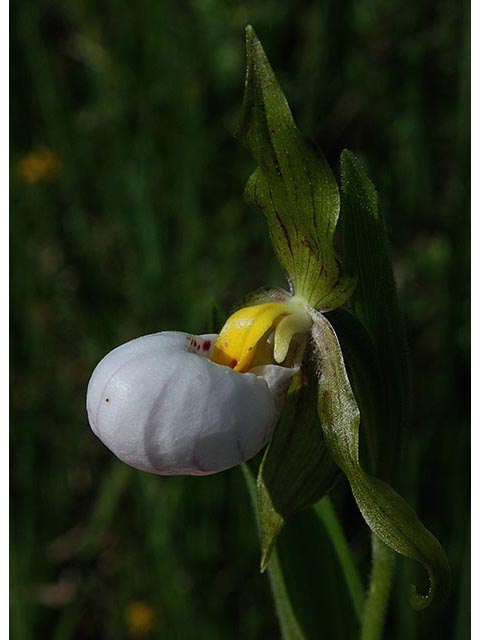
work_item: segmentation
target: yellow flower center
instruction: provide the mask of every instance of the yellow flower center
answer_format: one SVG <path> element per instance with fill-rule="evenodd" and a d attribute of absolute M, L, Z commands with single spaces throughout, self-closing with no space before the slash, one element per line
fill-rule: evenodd
<path fill-rule="evenodd" d="M 293 335 L 300 333 L 307 333 L 312 323 L 303 303 L 294 298 L 288 302 L 272 302 L 243 308 L 231 315 L 220 332 L 212 353 L 211 360 L 215 363 L 230 367 L 239 372 L 245 372 L 253 366 L 270 362 L 282 363 L 286 358 Z"/>

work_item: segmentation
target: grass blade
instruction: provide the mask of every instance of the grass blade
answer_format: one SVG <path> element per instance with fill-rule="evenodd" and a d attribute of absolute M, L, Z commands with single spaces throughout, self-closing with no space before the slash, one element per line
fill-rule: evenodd
<path fill-rule="evenodd" d="M 349 546 L 344 534 L 343 529 L 339 521 L 331 499 L 327 496 L 314 506 L 314 511 L 321 521 L 331 539 L 333 545 L 346 582 L 354 610 L 360 623 L 362 619 L 365 598 L 364 589 L 360 576 L 351 554 Z"/>

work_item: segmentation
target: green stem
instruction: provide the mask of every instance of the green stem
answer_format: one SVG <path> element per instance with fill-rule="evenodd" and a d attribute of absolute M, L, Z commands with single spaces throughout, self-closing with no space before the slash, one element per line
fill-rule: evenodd
<path fill-rule="evenodd" d="M 269 562 L 268 573 L 278 619 L 283 640 L 305 640 L 305 636 L 298 621 L 291 602 L 285 582 L 276 550 L 274 550 Z M 250 497 L 258 527 L 257 490 L 255 480 L 251 470 L 245 462 L 241 467 Z"/>
<path fill-rule="evenodd" d="M 280 628 L 283 640 L 306 640 L 293 608 L 284 579 L 277 552 L 275 549 L 272 553 L 267 571 L 271 587 Z"/>
<path fill-rule="evenodd" d="M 362 630 L 361 640 L 380 640 L 382 634 L 395 567 L 396 557 L 393 551 L 388 547 L 372 532 L 372 571 L 370 579 L 370 587 L 365 607 Z"/>
<path fill-rule="evenodd" d="M 353 560 L 347 540 L 330 498 L 327 496 L 315 505 L 314 509 L 328 533 L 335 550 L 340 565 L 348 588 L 354 610 L 358 620 L 361 621 L 363 617 L 364 601 L 365 599 L 364 588 L 356 566 Z"/>

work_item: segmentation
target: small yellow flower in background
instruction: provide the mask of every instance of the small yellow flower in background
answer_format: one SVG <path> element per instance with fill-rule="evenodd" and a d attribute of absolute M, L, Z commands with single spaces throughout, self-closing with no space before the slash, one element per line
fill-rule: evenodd
<path fill-rule="evenodd" d="M 143 601 L 134 601 L 129 603 L 125 611 L 125 617 L 130 637 L 139 638 L 147 636 L 153 629 L 155 616 L 152 607 Z"/>
<path fill-rule="evenodd" d="M 50 181 L 54 180 L 59 176 L 61 169 L 61 164 L 59 158 L 52 150 L 45 146 L 40 146 L 26 154 L 17 162 L 17 172 L 22 181 L 32 184 L 41 181 Z"/>

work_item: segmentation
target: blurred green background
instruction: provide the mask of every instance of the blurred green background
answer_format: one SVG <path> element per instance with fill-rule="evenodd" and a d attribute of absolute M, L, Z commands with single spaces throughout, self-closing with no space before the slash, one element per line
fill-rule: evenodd
<path fill-rule="evenodd" d="M 211 329 L 212 299 L 228 310 L 239 297 L 262 285 L 285 285 L 260 215 L 243 204 L 241 191 L 254 163 L 231 136 L 241 105 L 244 77 L 244 26 L 254 24 L 303 131 L 319 143 L 338 175 L 340 151 L 346 146 L 361 156 L 378 189 L 387 219 L 414 370 L 415 416 L 406 438 L 398 487 L 445 546 L 452 565 L 454 588 L 446 609 L 414 613 L 407 601 L 410 580 L 422 578 L 413 563 L 400 559 L 385 638 L 469 638 L 469 4 L 462 0 L 347 0 L 169 1 L 18 0 L 11 5 L 11 326 L 13 343 L 11 389 L 11 635 L 16 639 L 168 638 L 172 639 L 279 638 L 267 577 L 258 573 L 259 551 L 248 495 L 239 468 L 209 478 L 160 478 L 131 470 L 117 461 L 90 432 L 84 408 L 87 380 L 97 361 L 113 347 L 136 336 L 168 328 L 201 333 Z M 307 514 L 297 517 L 284 536 L 285 564 L 317 638 L 355 638 L 358 631 L 329 542 Z M 344 484 L 333 496 L 365 580 L 368 573 L 368 533 Z"/>

